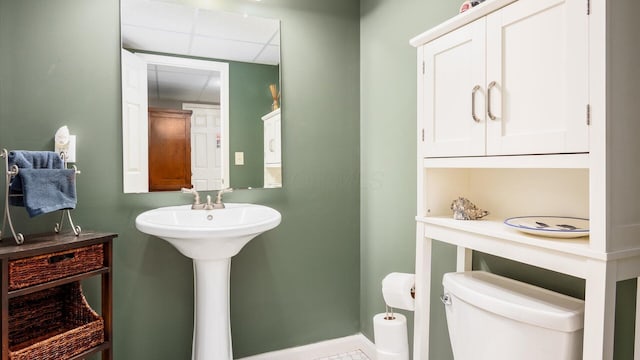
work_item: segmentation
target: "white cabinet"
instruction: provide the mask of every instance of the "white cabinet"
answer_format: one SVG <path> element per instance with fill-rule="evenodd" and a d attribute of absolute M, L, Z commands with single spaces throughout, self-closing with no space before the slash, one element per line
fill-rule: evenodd
<path fill-rule="evenodd" d="M 472 251 L 479 251 L 585 279 L 585 306 L 583 360 L 612 360 L 617 282 L 640 277 L 640 213 L 639 200 L 640 168 L 637 156 L 640 152 L 640 122 L 637 115 L 640 51 L 638 44 L 640 0 L 489 0 L 413 38 L 410 43 L 418 49 L 417 79 L 418 113 L 417 140 L 416 295 L 414 359 L 427 360 L 429 352 L 429 322 L 431 303 L 438 301 L 439 294 L 431 294 L 431 248 L 433 240 L 457 245 L 457 270 L 471 270 Z M 521 233 L 503 225 L 504 218 L 528 215 L 557 215 L 589 218 L 590 236 L 581 238 L 560 240 Z M 479 221 L 454 221 L 449 205 L 457 196 L 465 196 L 492 214 Z M 640 301 L 636 300 L 635 357 L 640 358 Z"/>
<path fill-rule="evenodd" d="M 265 164 L 281 164 L 281 136 L 280 132 L 281 126 L 281 120 L 280 109 L 278 109 L 262 117 L 264 125 L 264 158 Z"/>
<path fill-rule="evenodd" d="M 521 0 L 493 12 L 425 44 L 421 49 L 424 60 L 424 124 L 425 156 L 431 157 L 588 152 L 588 27 L 588 18 L 584 0 Z"/>
<path fill-rule="evenodd" d="M 588 98 L 588 18 L 585 0 L 528 0 L 516 2 L 487 16 L 487 89 L 489 100 L 487 131 L 487 154 L 528 154 L 584 152 L 588 151 L 588 118 L 587 114 Z"/>
<path fill-rule="evenodd" d="M 282 187 L 281 172 L 281 109 L 277 109 L 262 117 L 264 128 L 264 187 Z"/>
<path fill-rule="evenodd" d="M 425 127 L 424 132 L 425 156 L 466 156 L 485 155 L 485 92 L 483 88 L 485 84 L 485 19 L 480 19 L 425 45 L 422 50 L 424 54 L 424 80 Z"/>

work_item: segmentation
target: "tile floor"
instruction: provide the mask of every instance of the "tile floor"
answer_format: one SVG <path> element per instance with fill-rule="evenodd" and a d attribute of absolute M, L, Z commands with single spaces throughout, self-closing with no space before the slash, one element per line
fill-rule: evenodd
<path fill-rule="evenodd" d="M 315 359 L 318 360 L 370 360 L 370 358 L 366 356 L 363 352 L 359 350 L 354 350 L 356 351 L 351 351 L 346 353 L 340 354 L 335 355 L 323 358 Z"/>

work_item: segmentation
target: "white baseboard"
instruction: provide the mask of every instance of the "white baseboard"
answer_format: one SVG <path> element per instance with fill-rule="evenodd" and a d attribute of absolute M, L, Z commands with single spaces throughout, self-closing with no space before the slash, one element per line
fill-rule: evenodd
<path fill-rule="evenodd" d="M 375 345 L 366 337 L 363 334 L 359 333 L 354 335 L 315 343 L 298 347 L 275 351 L 266 353 L 243 358 L 238 360 L 312 360 L 352 351 L 356 350 L 360 350 L 371 359 L 375 360 L 376 356 Z"/>

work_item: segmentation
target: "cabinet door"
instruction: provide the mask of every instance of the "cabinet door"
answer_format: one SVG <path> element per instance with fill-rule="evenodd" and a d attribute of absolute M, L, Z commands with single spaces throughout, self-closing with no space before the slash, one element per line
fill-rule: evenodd
<path fill-rule="evenodd" d="M 425 70 L 423 78 L 424 94 L 424 157 L 485 155 L 485 149 L 485 29 L 485 22 L 483 18 L 445 35 L 423 46 Z"/>
<path fill-rule="evenodd" d="M 584 0 L 521 0 L 487 16 L 487 94 L 488 98 L 487 139 L 487 155 L 588 152 L 587 106 L 588 102 L 588 70 L 587 65 L 588 17 Z"/>

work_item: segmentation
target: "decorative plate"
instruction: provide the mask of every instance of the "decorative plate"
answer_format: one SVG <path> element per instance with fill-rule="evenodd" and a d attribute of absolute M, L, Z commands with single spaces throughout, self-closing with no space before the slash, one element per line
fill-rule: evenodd
<path fill-rule="evenodd" d="M 526 233 L 542 236 L 558 238 L 575 238 L 589 235 L 589 219 L 569 217 L 551 216 L 524 216 L 520 217 L 514 217 L 504 220 L 504 225 Z"/>

